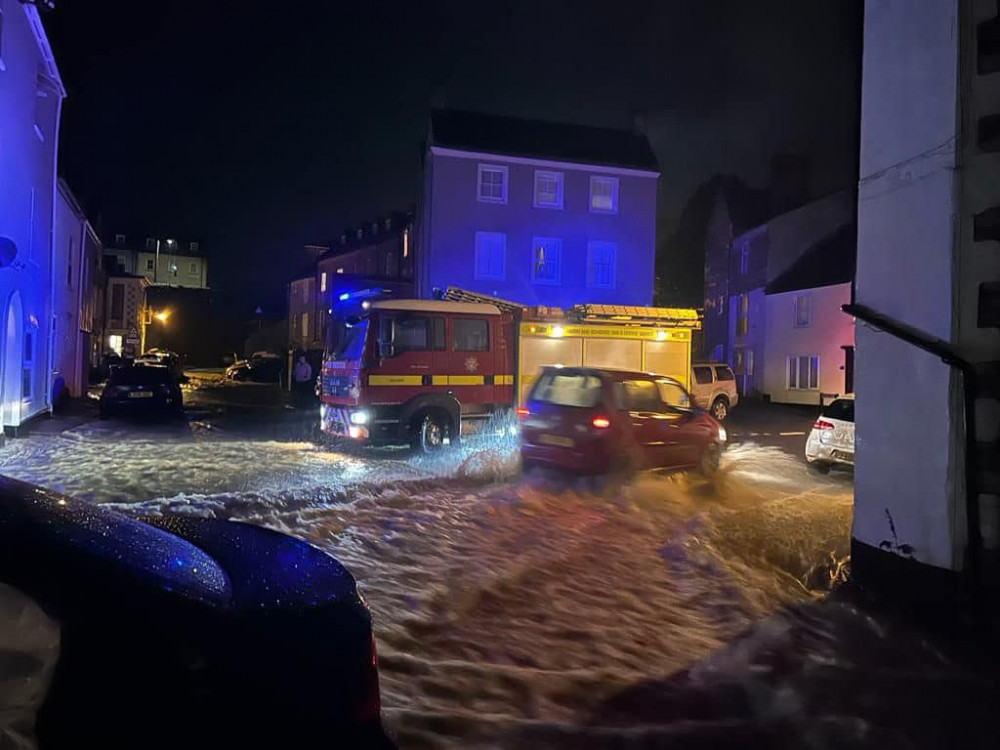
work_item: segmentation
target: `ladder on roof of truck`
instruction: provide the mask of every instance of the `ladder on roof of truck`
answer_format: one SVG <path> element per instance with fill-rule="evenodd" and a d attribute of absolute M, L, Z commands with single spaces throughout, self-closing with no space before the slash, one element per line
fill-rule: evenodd
<path fill-rule="evenodd" d="M 626 321 L 635 323 L 670 324 L 696 329 L 701 328 L 701 317 L 696 309 L 684 308 L 666 308 L 596 304 L 580 304 L 570 309 L 570 316 L 582 321 Z"/>
<path fill-rule="evenodd" d="M 490 304 L 495 306 L 504 312 L 517 312 L 523 310 L 524 306 L 518 303 L 474 292 L 456 287 L 449 286 L 442 295 L 441 299 L 449 301 L 474 303 L 481 304 Z"/>

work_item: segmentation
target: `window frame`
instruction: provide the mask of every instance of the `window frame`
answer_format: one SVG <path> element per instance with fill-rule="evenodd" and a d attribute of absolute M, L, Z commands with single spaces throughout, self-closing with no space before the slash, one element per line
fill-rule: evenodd
<path fill-rule="evenodd" d="M 493 281 L 506 281 L 506 263 L 507 237 L 505 233 L 499 232 L 476 231 L 474 241 L 474 253 L 473 258 L 474 264 L 473 273 L 474 279 L 478 280 Z M 486 245 L 481 244 L 481 240 L 486 240 L 487 238 L 492 239 L 500 238 L 500 270 L 498 274 L 480 273 L 480 252 L 486 249 Z"/>
<path fill-rule="evenodd" d="M 155 258 L 147 258 L 145 265 L 145 271 L 155 271 Z"/>
<path fill-rule="evenodd" d="M 479 163 L 477 170 L 476 195 L 478 202 L 502 204 L 508 204 L 509 170 L 507 166 L 484 163 Z M 494 172 L 502 174 L 501 191 L 501 197 L 484 196 L 482 191 L 483 183 L 483 176 L 484 172 Z"/>
<path fill-rule="evenodd" d="M 709 365 L 696 365 L 692 367 L 692 378 L 695 385 L 701 386 L 710 385 L 715 381 L 715 377 L 713 367 Z M 698 376 L 699 371 L 705 371 L 708 375 L 708 380 L 704 382 L 701 381 Z"/>
<path fill-rule="evenodd" d="M 786 389 L 793 391 L 809 391 L 818 392 L 820 388 L 820 356 L 813 354 L 805 355 L 790 355 L 786 357 L 786 366 L 785 370 L 786 382 Z M 806 387 L 802 387 L 802 370 L 801 365 L 803 360 L 806 360 Z M 815 372 L 815 386 L 810 385 L 812 372 Z M 792 363 L 794 363 L 795 378 L 793 383 L 792 374 L 793 370 Z"/>
<path fill-rule="evenodd" d="M 531 282 L 538 285 L 557 286 L 562 285 L 562 255 L 563 245 L 562 238 L 537 236 L 532 238 L 531 257 Z M 556 270 L 553 278 L 542 278 L 538 276 L 538 263 L 536 259 L 536 253 L 540 248 L 548 252 L 556 249 Z M 553 246 L 548 248 L 548 243 L 557 243 Z M 543 260 L 543 265 L 548 265 L 549 261 Z"/>
<path fill-rule="evenodd" d="M 589 186 L 588 207 L 589 213 L 610 214 L 617 214 L 619 211 L 619 197 L 620 185 L 618 177 L 607 175 L 602 175 L 590 174 Z M 594 207 L 594 189 L 595 183 L 606 182 L 612 186 L 611 197 L 611 209 Z"/>
<path fill-rule="evenodd" d="M 325 270 L 320 272 L 320 292 L 324 294 L 327 290 L 327 286 L 328 280 L 327 273 Z"/>
<path fill-rule="evenodd" d="M 617 275 L 617 242 L 593 240 L 587 242 L 587 287 L 591 288 L 608 289 L 616 289 Z M 596 283 L 593 271 L 595 267 L 594 258 L 595 250 L 600 249 L 610 249 L 611 253 L 610 272 L 610 281 L 608 284 Z"/>
<path fill-rule="evenodd" d="M 554 210 L 562 210 L 564 207 L 564 183 L 565 173 L 560 171 L 535 169 L 533 179 L 533 207 Z M 550 203 L 541 202 L 539 198 L 539 177 L 553 178 L 556 183 L 556 194 L 555 201 Z"/>
<path fill-rule="evenodd" d="M 812 320 L 812 298 L 810 293 L 800 293 L 793 296 L 792 324 L 794 328 L 810 328 Z M 805 309 L 806 314 L 804 323 L 800 323 L 799 316 L 799 306 L 800 300 L 805 300 L 806 304 Z"/>
<path fill-rule="evenodd" d="M 452 352 L 474 352 L 478 353 L 490 351 L 490 341 L 489 320 L 482 318 L 474 318 L 452 317 L 451 337 Z M 481 324 L 485 331 L 485 345 L 481 348 L 459 347 L 456 327 L 460 324 Z"/>
<path fill-rule="evenodd" d="M 394 356 L 410 352 L 430 352 L 446 350 L 445 324 L 444 317 L 425 314 L 414 314 L 407 313 L 400 315 L 395 315 L 381 319 L 389 322 Z M 424 321 L 426 326 L 426 345 L 422 348 L 398 348 L 396 332 L 397 324 L 401 322 L 409 322 L 415 320 Z M 380 322 L 380 332 L 384 323 Z"/>

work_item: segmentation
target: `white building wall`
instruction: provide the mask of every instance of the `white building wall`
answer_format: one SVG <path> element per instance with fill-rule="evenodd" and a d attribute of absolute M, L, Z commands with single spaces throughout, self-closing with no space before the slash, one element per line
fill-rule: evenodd
<path fill-rule="evenodd" d="M 57 190 L 54 241 L 53 290 L 53 307 L 55 322 L 53 331 L 54 339 L 52 343 L 53 357 L 52 370 L 60 376 L 73 397 L 81 397 L 81 384 L 85 363 L 86 353 L 80 351 L 79 323 L 82 245 L 84 240 L 85 222 L 76 212 L 62 189 Z"/>
<path fill-rule="evenodd" d="M 865 10 L 856 302 L 946 341 L 952 338 L 955 159 L 958 82 L 958 2 L 914 3 L 910 0 L 867 0 Z M 859 323 L 856 329 L 857 446 L 853 538 L 878 550 L 881 542 L 893 540 L 886 513 L 892 516 L 899 543 L 911 545 L 915 560 L 944 568 L 960 568 L 964 543 L 957 431 L 953 372 L 935 357 Z"/>
<path fill-rule="evenodd" d="M 0 236 L 12 242 L 17 251 L 0 260 L 0 419 L 4 427 L 18 427 L 22 421 L 47 409 L 49 393 L 51 302 L 54 203 L 56 190 L 55 165 L 61 103 L 64 93 L 35 6 L 7 0 L 3 6 L 4 18 L 0 73 Z"/>
<path fill-rule="evenodd" d="M 820 404 L 820 393 L 841 395 L 845 393 L 845 353 L 843 347 L 854 345 L 854 328 L 851 318 L 841 311 L 841 306 L 850 302 L 850 284 L 840 284 L 806 290 L 767 295 L 766 300 L 766 323 L 763 389 L 773 403 Z M 788 357 L 819 356 L 818 388 L 810 390 L 788 389 Z M 795 327 L 795 298 L 807 294 L 811 299 L 811 324 L 807 327 Z"/>

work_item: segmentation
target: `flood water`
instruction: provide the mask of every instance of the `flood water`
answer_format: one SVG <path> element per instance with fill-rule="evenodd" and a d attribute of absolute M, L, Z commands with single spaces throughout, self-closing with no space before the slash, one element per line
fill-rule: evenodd
<path fill-rule="evenodd" d="M 518 733 L 527 728 L 577 727 L 607 700 L 644 680 L 661 678 L 696 664 L 750 626 L 789 604 L 821 597 L 846 570 L 852 495 L 849 477 L 814 477 L 795 456 L 751 444 L 729 446 L 719 474 L 711 483 L 691 475 L 646 476 L 596 492 L 563 480 L 519 476 L 513 438 L 475 440 L 440 459 L 411 458 L 405 453 L 336 452 L 311 443 L 224 439 L 197 427 L 182 438 L 134 435 L 123 441 L 114 426 L 98 425 L 60 436 L 15 441 L 0 451 L 0 472 L 135 513 L 188 513 L 260 523 L 296 535 L 330 551 L 354 573 L 374 612 L 386 722 L 404 747 L 519 747 Z"/>

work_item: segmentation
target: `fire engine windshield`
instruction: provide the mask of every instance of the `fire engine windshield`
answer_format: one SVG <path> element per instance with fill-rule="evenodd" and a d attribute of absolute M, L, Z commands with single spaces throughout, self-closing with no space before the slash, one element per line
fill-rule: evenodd
<path fill-rule="evenodd" d="M 360 360 L 364 350 L 364 344 L 369 322 L 367 318 L 349 320 L 335 319 L 330 327 L 331 336 L 327 348 L 329 358 L 333 360 Z"/>

